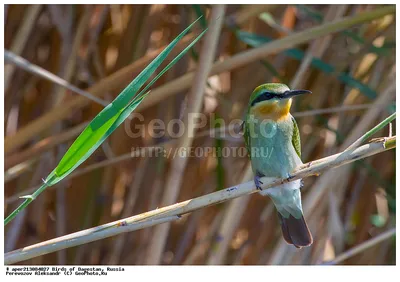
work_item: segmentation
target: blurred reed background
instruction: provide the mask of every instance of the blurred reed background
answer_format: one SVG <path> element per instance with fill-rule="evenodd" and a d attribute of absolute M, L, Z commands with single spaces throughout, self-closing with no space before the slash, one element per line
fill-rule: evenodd
<path fill-rule="evenodd" d="M 243 117 L 251 91 L 260 84 L 268 82 L 284 82 L 292 88 L 310 89 L 314 94 L 295 100 L 292 111 L 297 118 L 302 141 L 302 160 L 306 162 L 340 152 L 372 127 L 395 111 L 395 6 L 370 5 L 228 5 L 219 10 L 222 27 L 220 35 L 216 37 L 216 58 L 206 88 L 199 101 L 192 101 L 189 93 L 194 83 L 189 72 L 196 74 L 198 64 L 208 52 L 201 52 L 204 39 L 160 80 L 138 110 L 146 118 L 142 123 L 151 128 L 150 120 L 158 118 L 166 122 L 180 118 L 187 107 L 198 107 L 202 113 L 229 122 Z M 255 194 L 193 212 L 160 231 L 158 226 L 124 234 L 28 260 L 22 264 L 316 264 L 332 260 L 348 250 L 395 227 L 395 149 L 304 180 L 303 205 L 308 223 L 314 236 L 314 243 L 311 247 L 299 250 L 284 244 L 275 211 L 269 198 Z M 126 121 L 106 141 L 73 175 L 46 191 L 5 228 L 5 252 L 202 195 L 248 180 L 248 157 L 217 157 L 212 154 L 188 158 L 186 165 L 176 165 L 171 157 L 130 157 L 132 148 L 157 145 L 173 149 L 177 143 L 169 141 L 169 137 L 153 138 L 147 133 L 143 137 L 131 138 L 127 132 L 134 131 L 138 121 Z M 5 49 L 50 72 L 105 101 L 110 101 L 178 34 L 200 15 L 206 15 L 200 22 L 204 29 L 210 22 L 211 5 L 5 5 Z M 101 105 L 25 70 L 8 59 L 5 65 L 5 210 L 8 215 L 21 201 L 17 196 L 24 195 L 54 168 L 62 156 L 87 123 L 102 109 Z M 338 264 L 395 264 L 395 237 L 389 237 Z M 207 132 L 219 127 L 218 122 L 209 122 L 203 129 L 196 131 L 192 147 L 244 147 L 243 138 L 212 137 Z M 280 43 L 263 57 L 244 57 L 239 65 L 229 60 L 251 49 L 260 49 L 271 41 L 289 37 L 289 43 Z M 376 13 L 371 20 L 349 25 L 341 32 L 331 33 L 324 25 L 346 17 L 357 19 L 365 13 Z M 291 47 L 290 42 L 300 39 L 295 34 L 321 26 L 320 34 Z M 202 30 L 198 24 L 197 31 L 186 36 L 179 48 Z M 176 186 L 167 188 L 167 179 L 173 176 Z M 388 127 L 375 137 L 388 136 Z"/>

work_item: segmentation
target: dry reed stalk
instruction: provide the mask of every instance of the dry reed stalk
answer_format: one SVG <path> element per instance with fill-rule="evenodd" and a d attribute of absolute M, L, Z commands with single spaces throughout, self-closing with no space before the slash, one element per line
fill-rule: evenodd
<path fill-rule="evenodd" d="M 45 138 L 23 151 L 14 153 L 5 158 L 5 169 L 9 169 L 32 158 L 36 155 L 40 154 L 48 150 L 61 143 L 66 142 L 80 134 L 83 129 L 87 126 L 88 122 L 84 122 L 58 135 Z M 367 103 L 368 104 L 350 105 L 305 111 L 295 112 L 291 115 L 298 118 L 323 114 L 329 114 L 347 111 L 365 110 L 374 107 L 382 109 L 392 104 L 392 103 L 383 104 Z M 77 170 L 77 172 L 83 170 L 87 173 L 94 169 L 124 161 L 137 156 L 134 152 L 118 156 L 113 159 L 111 159 Z M 236 128 L 234 124 L 233 126 L 229 126 L 211 129 L 208 131 L 201 132 L 196 134 L 195 138 L 210 136 L 223 132 L 225 133 Z M 5 178 L 5 183 L 12 179 Z M 164 142 L 158 145 L 167 144 L 170 142 Z"/>
<path fill-rule="evenodd" d="M 198 70 L 195 75 L 194 82 L 190 93 L 188 97 L 188 106 L 184 118 L 187 128 L 184 134 L 178 142 L 180 148 L 188 149 L 191 147 L 195 130 L 196 116 L 189 117 L 192 113 L 200 113 L 203 102 L 204 91 L 206 84 L 215 56 L 219 37 L 225 12 L 225 5 L 215 5 L 212 9 L 210 19 L 212 25 L 205 36 L 203 45 L 199 57 L 204 59 L 199 62 Z M 177 199 L 182 181 L 182 176 L 184 173 L 188 159 L 186 156 L 173 159 L 168 177 L 167 178 L 166 186 L 161 203 L 165 206 L 174 203 Z M 149 250 L 146 257 L 146 264 L 159 264 L 161 259 L 170 226 L 169 224 L 156 226 L 151 240 Z"/>
<path fill-rule="evenodd" d="M 256 242 L 254 248 L 254 253 L 253 257 L 254 257 L 253 261 L 257 264 L 265 264 L 266 259 L 264 257 L 268 252 L 264 250 L 266 244 L 268 239 L 270 229 L 269 229 L 267 223 L 266 225 L 267 220 L 269 220 L 275 209 L 275 207 L 272 202 L 269 202 L 269 204 L 265 206 L 265 207 L 260 216 L 260 220 L 259 221 L 261 226 L 262 226 L 261 230 L 256 230 L 259 234 L 258 240 Z M 263 254 L 265 255 L 260 255 Z"/>
<path fill-rule="evenodd" d="M 223 217 L 222 222 L 217 232 L 218 241 L 213 247 L 209 257 L 206 264 L 211 265 L 219 265 L 224 263 L 224 260 L 230 244 L 234 234 L 247 207 L 247 205 L 250 199 L 250 194 L 233 200 L 230 202 L 226 209 Z M 249 162 L 246 169 L 240 183 L 251 181 L 253 174 L 250 162 Z"/>
<path fill-rule="evenodd" d="M 149 159 L 150 158 L 143 158 L 140 162 L 138 167 L 135 173 L 134 178 L 130 186 L 126 202 L 124 205 L 123 210 L 122 217 L 127 217 L 131 214 L 134 207 L 137 201 L 140 188 L 143 181 Z M 109 261 L 109 265 L 116 265 L 119 263 L 121 255 L 125 246 L 126 238 L 125 233 L 115 240 L 112 249 Z"/>
<path fill-rule="evenodd" d="M 105 152 L 98 150 L 78 173 L 91 173 L 67 182 L 68 228 L 65 234 L 116 220 L 123 217 L 108 210 L 118 187 L 114 183 L 123 174 L 137 167 L 137 161 L 130 156 L 129 148 L 143 146 L 140 137 L 129 141 L 124 134 L 113 134 L 111 145 L 121 144 L 114 153 L 118 157 L 103 162 Z M 334 68 L 351 68 L 349 75 L 359 79 L 366 86 L 380 94 L 389 70 L 393 65 L 394 35 L 394 14 L 347 30 L 335 35 L 332 44 L 324 56 L 323 61 Z M 377 226 L 371 226 L 370 215 L 377 212 L 374 193 L 378 185 L 386 190 L 389 212 L 389 224 L 393 221 L 394 156 L 392 151 L 351 165 L 348 185 L 333 195 L 337 203 L 344 201 L 341 206 L 346 206 L 357 185 L 363 186 L 360 197 L 354 195 L 355 199 L 347 243 L 355 246 L 369 239 L 368 233 L 375 235 L 382 230 Z M 281 52 L 266 58 L 272 73 L 258 62 L 212 77 L 208 82 L 222 93 L 206 94 L 205 103 L 205 114 L 214 113 L 225 121 L 242 117 L 243 108 L 253 87 L 268 81 L 277 73 L 282 81 L 290 81 L 301 61 Z M 205 264 L 219 242 L 214 233 L 223 223 L 216 219 L 216 211 L 225 211 L 229 203 L 202 210 L 199 224 L 194 230 L 194 235 L 188 237 L 194 216 L 185 217 L 182 221 L 172 224 L 162 261 L 168 264 L 187 262 L 191 264 Z M 251 207 L 245 211 L 224 260 L 229 264 L 240 258 L 243 264 L 267 263 L 273 249 L 281 236 L 274 216 L 268 216 L 266 224 L 257 221 L 266 199 L 256 195 L 251 198 Z M 373 101 L 354 88 L 349 94 L 351 83 L 341 82 L 317 68 L 310 69 L 310 75 L 304 77 L 304 87 L 313 91 L 315 95 L 305 100 L 297 100 L 294 110 L 317 109 L 303 112 L 308 115 L 354 109 L 371 108 L 376 105 L 359 105 L 363 103 Z M 305 161 L 333 154 L 337 143 L 341 144 L 365 111 L 358 111 L 343 115 L 323 115 L 299 121 L 303 144 L 303 158 Z M 225 188 L 240 182 L 237 176 L 242 174 L 246 158 L 224 158 L 215 171 L 216 158 L 191 158 L 183 179 L 179 201 L 207 194 L 219 182 L 222 168 Z M 9 103 L 11 115 L 8 120 L 12 128 L 6 135 L 10 135 L 47 111 L 36 101 L 50 90 L 50 83 L 17 70 L 13 77 Z M 107 69 L 103 69 L 103 63 L 109 61 L 108 54 L 119 45 L 121 34 L 116 34 L 109 21 L 109 14 L 105 12 L 106 20 L 102 28 L 98 28 L 98 39 L 93 41 L 95 49 L 79 55 L 86 60 L 78 66 L 72 82 L 83 89 L 106 76 L 113 64 L 107 64 Z M 314 236 L 314 245 L 291 255 L 291 249 L 286 254 L 284 263 L 297 264 L 321 263 L 321 253 L 327 253 L 324 249 L 332 251 L 328 260 L 334 259 L 333 254 L 340 254 L 340 250 L 334 250 L 335 240 L 328 229 L 329 215 L 327 197 L 323 197 L 307 220 Z M 57 237 L 54 233 L 56 227 L 54 219 L 56 190 L 51 189 L 26 218 L 22 232 L 14 249 Z M 36 24 L 31 47 L 23 53 L 31 62 L 53 70 L 57 63 L 59 43 L 42 36 L 49 32 L 48 14 L 44 13 Z M 192 7 L 166 6 L 162 18 L 154 28 L 151 38 L 152 48 L 161 46 L 188 22 L 193 13 L 188 12 Z M 152 210 L 159 206 L 160 192 L 165 184 L 164 174 L 160 172 L 152 158 L 136 205 L 131 214 Z M 115 239 L 110 238 L 68 250 L 68 263 L 107 264 Z M 292 20 L 291 30 L 303 30 L 318 24 L 313 19 L 316 14 L 325 17 L 330 6 L 314 6 L 315 14 L 305 13 L 302 6 L 288 8 L 280 6 L 277 11 L 266 15 L 277 19 Z M 130 249 L 122 254 L 121 264 L 144 264 L 152 227 L 130 235 L 125 244 Z M 345 264 L 393 264 L 393 252 L 385 246 L 393 247 L 393 240 L 388 240 L 348 260 Z M 28 159 L 31 169 L 22 162 L 6 172 L 7 179 L 18 177 L 13 181 L 7 183 L 8 195 L 28 188 L 27 181 L 42 156 L 36 155 Z M 225 60 L 242 51 L 238 46 L 244 45 L 241 39 L 232 35 L 232 30 L 224 32 L 219 45 L 220 59 Z M 179 117 L 185 105 L 186 92 L 171 96 L 167 115 L 160 113 L 155 117 L 167 121 Z M 100 108 L 93 103 L 85 102 L 90 107 L 80 108 L 73 116 L 69 115 L 65 118 L 74 124 L 90 119 Z M 239 29 L 256 35 L 272 36 L 277 33 L 257 19 Z M 26 12 L 26 8 L 12 7 L 7 24 L 17 31 L 20 25 L 15 11 Z M 379 58 L 359 74 L 360 62 L 363 56 L 369 56 L 376 51 Z M 187 72 L 187 66 L 176 66 L 158 86 Z M 194 147 L 213 146 L 222 143 L 209 137 L 195 140 Z M 38 257 L 25 263 L 57 263 L 55 254 Z M 242 138 L 226 138 L 219 136 L 223 141 L 222 147 L 241 146 Z M 354 16 L 379 6 L 351 6 L 349 15 Z M 124 28 L 132 15 L 122 5 L 118 17 L 124 17 Z M 143 112 L 146 118 L 144 126 L 154 117 L 156 107 Z M 382 120 L 383 113 L 394 110 L 393 102 L 389 108 L 379 104 L 381 112 L 377 120 Z M 243 5 L 228 8 L 227 14 L 244 10 L 249 6 Z M 341 103 L 348 94 L 354 97 L 341 107 L 329 108 Z M 365 185 L 359 184 L 358 172 L 366 172 Z M 102 181 L 100 175 L 111 171 L 110 181 Z M 380 32 L 383 21 L 391 25 L 384 34 Z M 305 188 L 313 186 L 314 178 L 307 178 L 305 182 Z M 126 205 L 129 199 L 122 196 L 119 205 Z M 74 16 L 75 28 L 83 13 Z M 199 6 L 209 16 L 210 6 Z M 18 167 L 25 167 L 20 174 L 11 172 Z M 123 193 L 128 193 L 129 180 L 124 184 Z M 365 43 L 353 38 L 351 34 L 361 36 Z M 101 96 L 111 101 L 113 92 Z M 165 142 L 164 138 L 155 140 L 156 146 Z M 123 56 L 130 62 L 133 51 Z M 39 136 L 34 136 L 31 145 L 41 140 Z M 200 182 L 208 185 L 197 189 Z M 12 42 L 12 34 L 8 33 L 8 41 Z M 166 108 L 164 100 L 158 107 Z M 371 44 L 375 39 L 383 44 L 374 42 L 376 49 Z M 88 50 L 84 42 L 81 50 Z M 42 52 L 50 47 L 48 55 Z M 188 186 L 193 181 L 198 184 Z M 304 50 L 300 45 L 297 50 Z M 50 136 L 44 132 L 43 137 Z M 208 236 L 213 239 L 202 239 Z M 337 211 L 336 207 L 329 208 Z"/>
<path fill-rule="evenodd" d="M 236 26 L 234 25 L 240 26 L 251 19 L 258 16 L 261 13 L 266 12 L 270 12 L 275 9 L 276 9 L 278 5 L 270 4 L 268 5 L 247 5 L 245 6 L 240 10 L 234 14 L 229 16 L 226 20 L 226 25 L 231 26 Z"/>
<path fill-rule="evenodd" d="M 84 122 L 72 128 L 62 132 L 54 136 L 47 137 L 36 143 L 32 146 L 22 151 L 17 152 L 5 158 L 5 169 L 9 169 L 12 167 L 30 159 L 54 147 L 55 146 L 68 141 L 73 138 L 79 135 L 82 131 L 87 125 L 87 122 Z"/>
<path fill-rule="evenodd" d="M 243 52 L 224 61 L 215 63 L 211 70 L 210 75 L 213 75 L 232 70 L 263 58 L 268 55 L 307 42 L 311 40 L 325 35 L 343 30 L 352 26 L 377 19 L 389 14 L 395 13 L 395 6 L 387 6 L 369 12 L 361 13 L 353 17 L 347 17 L 340 20 L 325 24 L 293 34 L 251 50 Z M 64 118 L 75 110 L 87 104 L 88 101 L 79 97 L 64 104 L 63 107 L 58 107 L 42 116 L 31 123 L 23 127 L 15 135 L 6 136 L 4 149 L 5 153 L 9 153 L 49 126 Z M 194 73 L 189 73 L 153 90 L 151 95 L 148 96 L 138 108 L 140 111 L 164 100 L 168 97 L 189 88 L 192 84 Z M 132 69 L 137 70 L 131 66 L 128 66 L 103 80 L 87 90 L 89 92 L 96 96 L 102 96 L 106 92 L 119 85 L 124 75 L 132 76 Z"/>
<path fill-rule="evenodd" d="M 396 228 L 392 228 L 368 240 L 340 254 L 333 259 L 333 260 L 322 263 L 332 265 L 340 263 L 362 252 L 367 249 L 372 247 L 380 243 L 393 237 L 396 233 Z"/>
<path fill-rule="evenodd" d="M 6 252 L 11 250 L 14 249 L 20 237 L 20 234 L 23 228 L 26 221 L 27 210 L 24 210 L 23 213 L 18 220 L 15 221 L 10 227 L 5 237 L 6 238 L 5 243 L 5 250 Z M 28 185 L 32 185 L 41 179 L 42 176 L 47 168 L 48 164 L 45 163 L 47 162 L 41 161 L 36 167 L 29 181 Z M 26 183 L 21 183 L 24 184 Z"/>
<path fill-rule="evenodd" d="M 333 172 L 333 170 L 325 174 L 316 181 L 310 189 L 310 192 L 305 199 L 303 203 L 303 207 L 305 216 L 310 215 L 313 210 L 316 206 L 318 202 L 329 188 L 334 186 L 338 179 L 347 179 L 346 175 L 351 172 L 348 170 L 343 168 Z M 349 134 L 344 143 L 340 146 L 339 150 L 342 151 L 346 150 L 359 136 L 363 135 L 378 116 L 381 111 L 378 107 L 374 107 L 369 109 L 369 110 L 357 124 Z M 269 262 L 271 264 L 279 264 L 283 259 L 288 249 L 288 247 L 282 239 L 276 247 Z M 374 104 L 382 104 L 392 100 L 395 92 L 395 83 L 393 80 L 382 94 L 375 100 Z"/>
<path fill-rule="evenodd" d="M 218 211 L 218 212 L 215 217 L 214 217 L 206 234 L 203 238 L 200 238 L 196 244 L 197 245 L 194 245 L 189 253 L 186 257 L 182 264 L 185 265 L 192 265 L 199 261 L 202 257 L 206 256 L 207 251 L 211 248 L 212 242 L 217 231 L 217 230 L 222 218 L 222 211 Z"/>
<path fill-rule="evenodd" d="M 207 264 L 221 264 L 227 251 L 228 245 L 232 237 L 236 227 L 241 217 L 241 212 L 243 212 L 245 207 L 247 203 L 248 198 L 241 198 L 233 201 L 228 208 L 230 212 L 226 212 L 226 218 L 233 224 L 229 226 L 229 232 L 228 229 L 228 225 L 226 221 L 224 221 L 220 231 L 223 239 L 222 243 L 218 243 L 218 247 L 215 252 L 212 252 L 213 256 L 209 258 Z M 296 89 L 299 79 L 304 75 L 304 71 L 308 68 L 311 62 L 311 58 L 314 57 L 316 51 L 318 51 L 317 57 L 321 57 L 323 52 L 328 46 L 331 36 L 329 35 L 323 38 L 318 39 L 314 42 L 309 49 L 308 56 L 308 62 L 307 59 L 307 55 L 303 60 L 299 70 L 296 75 L 291 85 Z M 346 5 L 341 5 L 338 10 L 336 6 L 331 6 L 331 13 L 328 12 L 327 22 L 340 18 L 344 13 L 346 9 Z M 318 48 L 318 44 L 323 45 Z"/>
<path fill-rule="evenodd" d="M 18 146 L 23 144 L 32 137 L 41 132 L 58 121 L 63 119 L 76 110 L 87 105 L 89 101 L 83 97 L 75 97 L 69 101 L 66 101 L 63 105 L 55 108 L 44 114 L 31 123 L 21 128 L 21 132 L 16 135 L 12 135 L 12 139 L 4 142 L 9 142 L 9 145 L 5 145 L 5 153 L 15 150 Z M 104 96 L 105 94 L 118 88 L 122 88 L 121 85 L 127 84 L 130 80 L 150 63 L 165 47 L 164 46 L 121 69 L 101 80 L 84 91 L 92 94 L 93 96 L 100 97 Z M 194 38 L 195 34 L 188 34 L 176 46 L 171 55 L 175 55 L 184 49 L 189 42 Z M 12 145 L 16 142 L 21 142 L 16 145 Z M 7 139 L 8 135 L 4 138 Z"/>
<path fill-rule="evenodd" d="M 5 182 L 9 182 L 28 169 L 32 163 L 33 155 L 40 153 L 45 150 L 50 149 L 60 143 L 65 142 L 78 135 L 88 122 L 84 122 L 68 131 L 53 137 L 46 138 L 39 142 L 35 145 L 29 149 L 20 153 L 15 153 L 5 159 L 5 167 L 9 169 L 6 171 Z M 147 151 L 151 152 L 158 149 L 160 147 L 153 147 L 145 147 L 126 154 L 121 155 L 99 162 L 95 163 L 79 169 L 69 175 L 66 179 L 71 179 L 107 166 L 117 165 L 118 163 L 139 157 L 142 152 Z M 377 103 L 370 103 L 372 104 L 353 105 L 306 111 L 292 113 L 294 117 L 302 117 L 311 116 L 319 114 L 335 113 L 345 111 L 375 108 L 381 110 L 392 103 L 381 104 Z M 213 136 L 221 132 L 228 132 L 236 128 L 236 124 L 224 127 L 214 128 L 197 133 L 195 138 L 210 136 Z M 39 186 L 34 186 L 6 198 L 4 203 L 10 204 L 16 201 L 22 196 L 30 194 L 39 188 Z M 158 144 L 158 146 L 165 146 L 172 145 L 178 141 L 175 139 L 171 139 Z M 8 162 L 13 163 L 13 167 L 8 168 Z M 53 189 L 58 186 L 53 186 L 48 189 Z M 21 164 L 23 168 L 18 168 Z M 18 165 L 14 163 L 18 161 Z"/>
<path fill-rule="evenodd" d="M 178 265 L 182 263 L 184 255 L 190 245 L 190 241 L 194 238 L 196 230 L 202 227 L 199 227 L 200 220 L 201 220 L 204 215 L 204 210 L 200 210 L 191 214 L 188 218 L 189 222 L 188 222 L 184 232 L 180 237 L 179 241 L 179 245 L 174 253 L 174 255 L 173 259 L 170 264 L 173 265 Z"/>
<path fill-rule="evenodd" d="M 232 199 L 250 194 L 258 191 L 252 180 L 223 190 L 161 208 L 138 215 L 99 226 L 47 241 L 10 252 L 5 254 L 5 264 L 10 264 L 67 248 L 84 244 L 119 234 L 130 231 L 136 230 L 177 219 L 182 215 L 196 210 L 223 202 Z M 396 136 L 387 138 L 383 138 L 362 146 L 352 151 L 346 151 L 333 155 L 308 163 L 302 165 L 293 172 L 290 179 L 262 178 L 263 183 L 262 188 L 267 189 L 281 184 L 319 174 L 324 171 L 328 170 L 348 164 L 360 159 L 365 158 L 395 148 L 396 144 Z"/>
<path fill-rule="evenodd" d="M 6 183 L 17 178 L 18 177 L 22 175 L 31 169 L 31 166 L 34 165 L 37 160 L 34 158 L 32 158 L 19 164 L 7 170 L 4 174 L 4 182 Z"/>
<path fill-rule="evenodd" d="M 311 43 L 301 63 L 289 85 L 292 89 L 301 88 L 303 87 L 303 83 L 308 80 L 307 79 L 310 72 L 307 72 L 310 67 L 311 63 L 314 58 L 321 58 L 328 47 L 332 39 L 332 35 L 330 34 L 328 35 L 317 39 Z M 339 19 L 343 16 L 347 9 L 348 5 L 331 5 L 324 17 L 324 23 Z M 285 258 L 281 258 L 281 262 L 280 260 L 279 263 L 286 263 L 296 254 L 292 249 L 291 252 L 284 252 L 283 250 L 288 250 L 288 246 L 285 246 L 279 254 L 285 253 Z M 320 99 L 316 99 L 322 104 L 322 97 L 326 97 L 326 95 L 319 95 Z M 307 256 L 307 252 L 302 252 L 303 256 Z M 272 260 L 273 264 L 277 263 L 279 262 Z M 310 144 L 307 145 L 311 148 L 314 147 Z M 314 108 L 320 108 L 320 105 L 318 105 Z"/>
<path fill-rule="evenodd" d="M 11 45 L 9 49 L 15 54 L 20 55 L 23 51 L 30 36 L 30 34 L 35 25 L 33 24 L 38 16 L 42 7 L 42 5 L 35 4 L 30 6 L 26 12 L 27 15 L 22 19 L 24 19 Z M 5 65 L 4 72 L 4 89 L 6 93 L 11 79 L 14 73 L 15 69 L 15 65 Z"/>
<path fill-rule="evenodd" d="M 109 104 L 105 101 L 92 95 L 86 91 L 82 90 L 56 75 L 40 67 L 9 51 L 5 49 L 4 54 L 5 60 L 12 63 L 17 66 L 33 74 L 41 77 L 50 81 L 71 91 L 81 95 L 99 104 L 105 106 Z"/>
<path fill-rule="evenodd" d="M 172 145 L 178 141 L 177 139 L 171 139 L 158 144 L 158 146 L 154 146 L 144 147 L 131 152 L 126 154 L 121 155 L 99 162 L 92 164 L 77 170 L 70 174 L 66 179 L 71 179 L 101 168 L 118 164 L 118 163 L 129 160 L 133 158 L 138 158 L 142 153 L 151 152 L 158 150 L 162 146 L 167 146 Z M 31 193 L 39 188 L 39 186 L 35 186 L 25 190 L 7 198 L 5 202 L 9 204 L 19 199 L 21 196 L 26 195 Z M 206 130 L 197 134 L 196 134 L 195 138 L 199 138 L 201 137 L 208 136 L 213 133 L 221 131 L 227 128 L 214 128 L 216 129 Z M 69 132 L 68 138 L 69 137 L 78 130 L 80 126 L 85 127 L 87 124 L 82 124 L 73 129 L 74 132 Z M 13 177 L 9 176 L 6 178 L 6 182 L 15 178 Z M 30 163 L 23 167 L 25 170 L 29 168 Z M 13 170 L 17 167 L 15 166 L 8 170 Z M 52 186 L 48 189 L 53 189 L 57 186 Z M 20 173 L 19 168 L 16 172 Z M 229 126 L 228 130 L 231 128 Z M 79 134 L 79 132 L 76 133 Z"/>
<path fill-rule="evenodd" d="M 375 10 L 372 12 L 363 13 L 353 17 L 347 17 L 337 21 L 325 24 L 303 31 L 298 32 L 283 38 L 250 50 L 242 52 L 224 61 L 215 63 L 211 71 L 210 75 L 214 75 L 241 67 L 249 63 L 263 58 L 269 55 L 280 51 L 309 41 L 313 39 L 351 27 L 351 26 L 375 19 L 394 12 L 395 11 L 394 7 L 386 7 L 384 8 Z M 138 108 L 140 111 L 164 100 L 165 98 L 175 94 L 188 88 L 192 83 L 194 75 L 193 73 L 189 73 L 153 90 L 152 93 Z"/>
<path fill-rule="evenodd" d="M 313 58 L 321 58 L 326 50 L 329 46 L 332 39 L 332 35 L 327 35 L 327 36 L 319 38 L 312 42 L 305 55 L 295 75 L 290 84 L 290 87 L 294 89 L 303 87 L 301 82 L 306 81 L 306 72 L 309 68 Z M 349 5 L 332 5 L 329 9 L 326 16 L 324 18 L 324 23 L 340 19 L 345 13 Z"/>
<path fill-rule="evenodd" d="M 229 100 L 225 98 L 220 94 L 215 95 L 219 105 L 215 111 L 219 114 L 222 120 L 227 119 L 241 118 L 241 113 L 246 103 L 241 101 L 247 98 L 243 93 L 251 93 L 253 87 L 265 78 L 265 72 L 263 72 L 262 66 L 255 66 L 256 64 L 246 65 L 243 69 L 234 70 L 231 74 L 230 80 L 227 84 L 226 89 L 221 91 L 230 93 Z M 216 231 L 213 230 L 204 260 L 202 263 L 207 264 L 220 264 L 226 252 L 229 248 L 231 240 L 243 214 L 247 205 L 250 196 L 245 196 L 234 200 L 226 206 L 217 207 L 223 210 L 220 213 L 222 217 Z M 225 173 L 229 172 L 230 177 L 224 177 L 224 185 L 231 185 L 235 183 L 242 183 L 251 179 L 251 167 L 248 165 L 242 170 L 237 171 L 234 167 L 235 158 L 221 158 L 218 160 Z M 256 12 L 254 7 L 245 11 L 243 9 L 228 17 L 226 21 L 228 25 L 239 25 L 241 15 L 249 15 Z M 237 146 L 237 142 L 243 143 L 243 138 L 219 138 L 225 141 L 220 146 L 226 147 Z M 246 47 L 239 45 L 232 51 L 236 53 L 246 50 Z M 224 85 L 222 74 L 219 78 L 219 86 L 216 86 L 217 89 Z M 233 109 L 233 101 L 240 105 L 240 109 Z M 267 9 L 272 7 L 256 5 L 258 7 Z M 252 21 L 242 27 L 245 28 L 252 25 Z M 231 173 L 236 171 L 238 173 Z"/>

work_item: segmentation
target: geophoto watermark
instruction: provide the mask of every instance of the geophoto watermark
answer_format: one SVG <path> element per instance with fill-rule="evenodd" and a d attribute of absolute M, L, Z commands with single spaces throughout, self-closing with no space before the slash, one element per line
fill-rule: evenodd
<path fill-rule="evenodd" d="M 188 115 L 188 118 L 192 123 L 193 130 L 186 132 L 187 128 L 184 122 L 179 119 L 172 119 L 167 122 L 160 119 L 145 120 L 145 117 L 139 113 L 133 113 L 124 123 L 125 130 L 127 135 L 132 138 L 148 137 L 157 138 L 164 140 L 175 140 L 181 137 L 185 134 L 192 138 L 201 131 L 203 135 L 208 135 L 212 138 L 220 138 L 224 139 L 228 138 L 238 140 L 243 140 L 243 121 L 239 119 L 234 119 L 229 122 L 225 122 L 222 118 L 216 118 L 215 114 L 206 115 L 201 113 L 193 113 Z M 132 148 L 131 153 L 131 157 L 159 157 L 161 156 L 169 158 L 182 157 L 194 157 L 199 158 L 208 156 L 221 157 L 246 157 L 249 153 L 246 148 L 242 146 L 236 147 L 192 147 L 188 148 L 184 147 L 157 146 L 155 147 Z M 251 138 L 273 138 L 278 130 L 276 122 L 272 120 L 265 119 L 261 120 L 250 114 L 246 123 L 246 134 Z M 258 157 L 269 158 L 273 152 L 273 148 L 252 146 L 251 157 Z"/>
<path fill-rule="evenodd" d="M 185 134 L 187 129 L 185 123 L 180 119 L 172 119 L 167 122 L 160 119 L 153 119 L 146 123 L 143 115 L 139 113 L 133 113 L 124 123 L 125 132 L 129 137 L 134 138 L 143 137 L 147 135 L 153 138 L 180 138 Z M 188 118 L 192 123 L 194 131 L 187 132 L 189 138 L 193 138 L 196 130 L 207 129 L 209 125 L 213 125 L 214 129 L 222 128 L 226 130 L 209 130 L 210 137 L 214 138 L 218 137 L 223 138 L 229 137 L 234 138 L 242 138 L 243 133 L 242 128 L 243 121 L 239 119 L 234 119 L 226 123 L 222 118 L 216 118 L 215 114 L 206 115 L 202 113 L 189 113 Z M 247 132 L 251 138 L 256 138 L 260 136 L 266 138 L 273 138 L 277 130 L 277 125 L 275 121 L 268 119 L 258 119 L 253 115 L 249 115 L 247 124 L 248 128 Z"/>
<path fill-rule="evenodd" d="M 155 146 L 153 147 L 144 147 L 132 148 L 131 155 L 133 157 L 164 157 L 169 158 L 182 157 L 193 157 L 200 158 L 212 156 L 213 157 L 221 157 L 225 158 L 232 157 L 245 157 L 249 154 L 245 147 L 224 147 L 220 148 L 214 147 L 188 147 L 166 148 L 162 146 Z M 273 147 L 270 148 L 266 147 L 251 147 L 251 153 L 252 157 L 270 158 L 273 152 Z"/>

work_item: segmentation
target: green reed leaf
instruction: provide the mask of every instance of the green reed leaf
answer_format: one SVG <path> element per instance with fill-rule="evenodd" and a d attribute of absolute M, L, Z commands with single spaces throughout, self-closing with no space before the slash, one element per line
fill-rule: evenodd
<path fill-rule="evenodd" d="M 31 195 L 22 197 L 26 200 L 5 219 L 5 226 L 10 221 L 42 192 L 48 187 L 53 185 L 60 181 L 68 175 L 77 167 L 88 158 L 119 125 L 136 109 L 147 95 L 146 91 L 150 87 L 184 55 L 204 34 L 206 29 L 199 35 L 182 51 L 149 83 L 144 88 L 138 95 L 137 93 L 140 89 L 149 79 L 176 45 L 200 18 L 190 25 L 169 44 L 114 100 L 97 115 L 77 138 L 62 158 L 57 166 L 44 181 L 43 185 Z"/>

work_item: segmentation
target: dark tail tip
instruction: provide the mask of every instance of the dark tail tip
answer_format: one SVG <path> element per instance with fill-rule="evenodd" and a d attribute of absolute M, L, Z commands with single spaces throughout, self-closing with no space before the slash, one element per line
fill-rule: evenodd
<path fill-rule="evenodd" d="M 283 236 L 286 242 L 293 245 L 298 248 L 309 246 L 313 243 L 313 239 L 309 229 L 302 215 L 301 218 L 297 219 L 291 215 L 287 218 L 285 218 L 278 212 L 280 220 L 282 231 Z"/>

